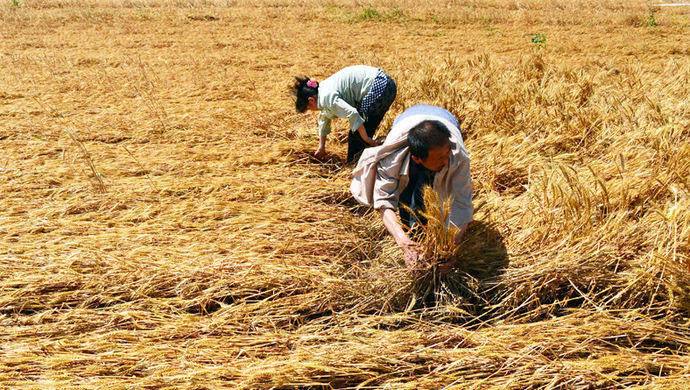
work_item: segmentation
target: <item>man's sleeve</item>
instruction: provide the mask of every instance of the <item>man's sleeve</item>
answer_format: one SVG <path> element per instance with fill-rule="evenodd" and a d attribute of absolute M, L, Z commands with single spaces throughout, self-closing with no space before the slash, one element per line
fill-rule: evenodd
<path fill-rule="evenodd" d="M 472 192 L 472 183 L 470 173 L 470 162 L 469 158 L 465 157 L 456 172 L 453 178 L 453 202 L 449 219 L 451 224 L 460 227 L 467 224 L 472 221 L 473 217 Z"/>
<path fill-rule="evenodd" d="M 391 172 L 389 158 L 383 158 L 377 165 L 377 171 L 373 194 L 373 203 L 374 209 L 391 209 L 396 210 L 398 207 L 399 195 L 398 190 L 400 179 Z"/>
<path fill-rule="evenodd" d="M 350 124 L 350 132 L 357 132 L 359 128 L 364 122 L 363 118 L 359 114 L 356 109 L 337 96 L 333 102 L 333 109 L 336 115 L 341 118 L 347 118 Z"/>

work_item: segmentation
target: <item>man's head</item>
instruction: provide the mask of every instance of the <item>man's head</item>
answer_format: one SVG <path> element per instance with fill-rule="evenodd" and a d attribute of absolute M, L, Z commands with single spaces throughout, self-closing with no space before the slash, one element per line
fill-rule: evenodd
<path fill-rule="evenodd" d="M 409 131 L 407 139 L 413 161 L 434 172 L 439 172 L 448 164 L 451 152 L 450 137 L 450 133 L 446 126 L 439 121 L 427 120 L 418 124 Z"/>

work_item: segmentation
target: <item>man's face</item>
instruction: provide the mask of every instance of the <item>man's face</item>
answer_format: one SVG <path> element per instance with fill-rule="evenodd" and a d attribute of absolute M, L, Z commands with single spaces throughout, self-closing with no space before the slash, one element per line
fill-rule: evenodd
<path fill-rule="evenodd" d="M 427 158 L 423 159 L 420 159 L 413 155 L 412 158 L 415 162 L 422 165 L 426 168 L 434 172 L 439 172 L 449 163 L 449 159 L 451 154 L 451 146 L 449 141 L 446 145 L 437 147 L 430 148 Z"/>

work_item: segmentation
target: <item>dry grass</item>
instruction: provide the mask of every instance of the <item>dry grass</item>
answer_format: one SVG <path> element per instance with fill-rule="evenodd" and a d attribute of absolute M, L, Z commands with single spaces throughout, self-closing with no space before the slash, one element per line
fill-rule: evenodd
<path fill-rule="evenodd" d="M 240 1 L 28 1 L 0 5 L 0 382 L 0 388 L 267 388 L 271 387 L 506 388 L 555 388 L 686 387 L 690 377 L 690 55 L 688 9 L 656 9 L 645 2 L 561 1 L 373 2 L 364 6 L 350 2 Z M 322 77 L 352 62 L 381 65 L 398 80 L 399 96 L 383 126 L 406 107 L 421 101 L 446 106 L 461 118 L 471 156 L 477 213 L 457 260 L 462 267 L 430 286 L 406 273 L 399 250 L 385 233 L 377 215 L 354 204 L 348 193 L 348 169 L 337 156 L 322 165 L 308 157 L 315 144 L 314 117 L 296 115 L 284 86 L 295 73 Z M 346 146 L 334 136 L 328 147 L 342 157 Z"/>

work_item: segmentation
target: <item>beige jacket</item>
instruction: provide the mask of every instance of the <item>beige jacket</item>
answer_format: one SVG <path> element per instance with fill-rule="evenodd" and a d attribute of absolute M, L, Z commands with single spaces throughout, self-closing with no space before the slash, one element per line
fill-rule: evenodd
<path fill-rule="evenodd" d="M 358 202 L 376 209 L 398 209 L 398 198 L 409 182 L 410 153 L 407 143 L 407 135 L 410 129 L 425 120 L 438 120 L 450 130 L 451 154 L 449 164 L 434 176 L 433 188 L 440 194 L 442 200 L 452 198 L 452 207 L 448 223 L 460 227 L 470 222 L 473 216 L 472 187 L 470 172 L 470 159 L 464 145 L 457 120 L 448 112 L 437 107 L 419 105 L 407 110 L 396 119 L 383 145 L 365 149 L 352 174 L 351 192 Z"/>

